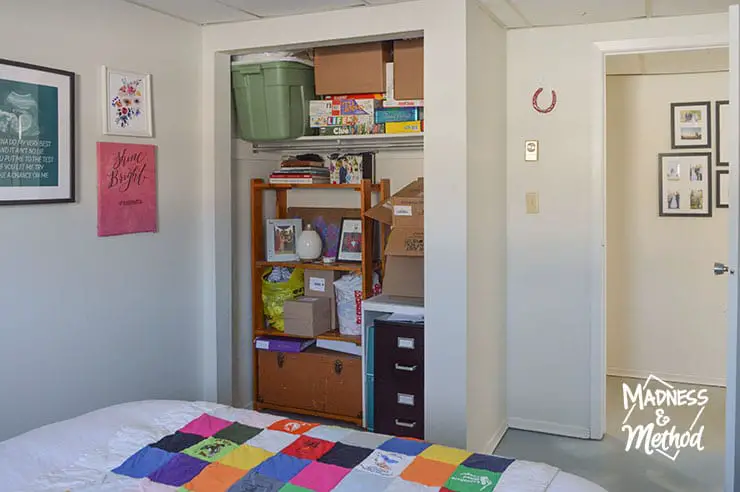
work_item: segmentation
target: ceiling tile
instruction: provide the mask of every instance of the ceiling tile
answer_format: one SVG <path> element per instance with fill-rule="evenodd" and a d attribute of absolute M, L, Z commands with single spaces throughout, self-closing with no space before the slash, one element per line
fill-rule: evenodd
<path fill-rule="evenodd" d="M 254 14 L 261 17 L 285 16 L 332 10 L 367 5 L 361 0 L 313 0 L 309 1 L 303 0 L 218 0 L 222 3 Z"/>
<path fill-rule="evenodd" d="M 727 12 L 730 5 L 737 2 L 737 0 L 652 0 L 652 15 L 657 16 L 672 16 L 701 14 Z"/>
<path fill-rule="evenodd" d="M 625 20 L 645 17 L 645 0 L 508 0 L 528 20 L 535 26 L 560 25 L 567 25 Z M 693 0 L 699 2 L 704 0 Z"/>
<path fill-rule="evenodd" d="M 527 27 L 530 25 L 528 21 L 521 16 L 519 12 L 506 0 L 482 0 L 483 5 L 490 10 L 496 18 L 508 28 L 516 28 Z"/>
<path fill-rule="evenodd" d="M 203 24 L 234 21 L 253 20 L 257 18 L 246 13 L 212 0 L 128 0 L 129 2 L 151 8 L 151 9 L 178 17 L 185 20 L 199 24 Z"/>

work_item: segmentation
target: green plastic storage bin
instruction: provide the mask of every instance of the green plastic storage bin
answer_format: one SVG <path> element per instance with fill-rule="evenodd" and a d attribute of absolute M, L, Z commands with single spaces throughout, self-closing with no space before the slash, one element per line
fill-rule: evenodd
<path fill-rule="evenodd" d="M 232 68 L 232 89 L 239 134 L 240 138 L 250 141 L 269 141 L 295 138 L 306 135 L 309 130 L 309 101 L 315 98 L 314 79 L 314 68 L 301 63 L 286 61 L 278 61 L 254 64 L 243 64 L 233 63 Z"/>

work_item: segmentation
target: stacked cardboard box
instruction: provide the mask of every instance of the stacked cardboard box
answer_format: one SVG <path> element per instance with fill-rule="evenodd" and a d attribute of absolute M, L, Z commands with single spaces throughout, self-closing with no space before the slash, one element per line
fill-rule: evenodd
<path fill-rule="evenodd" d="M 412 297 L 424 297 L 424 211 L 423 178 L 418 178 L 388 199 L 366 212 L 365 216 L 391 226 L 391 231 L 386 245 L 385 256 L 385 269 L 382 288 L 384 294 L 395 296 Z"/>

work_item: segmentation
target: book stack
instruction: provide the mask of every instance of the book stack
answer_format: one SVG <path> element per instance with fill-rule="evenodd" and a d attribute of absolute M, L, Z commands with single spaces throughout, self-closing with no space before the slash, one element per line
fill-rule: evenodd
<path fill-rule="evenodd" d="M 326 184 L 330 183 L 330 170 L 324 166 L 323 160 L 288 159 L 282 162 L 280 169 L 273 171 L 268 181 L 272 184 Z"/>

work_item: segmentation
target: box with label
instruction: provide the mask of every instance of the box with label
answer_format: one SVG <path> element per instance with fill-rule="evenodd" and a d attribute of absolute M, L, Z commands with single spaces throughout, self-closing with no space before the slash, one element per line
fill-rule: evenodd
<path fill-rule="evenodd" d="M 419 178 L 400 190 L 391 197 L 365 212 L 365 216 L 387 225 L 391 225 L 394 227 L 424 227 L 424 221 L 423 219 L 424 211 L 423 178 Z"/>
<path fill-rule="evenodd" d="M 374 115 L 342 115 L 338 116 L 326 115 L 317 115 L 315 116 L 309 116 L 310 127 L 315 128 L 339 126 L 362 126 L 371 127 L 375 124 L 374 119 Z"/>
<path fill-rule="evenodd" d="M 414 133 L 420 133 L 422 130 L 422 125 L 420 121 L 408 121 L 404 122 L 389 122 L 385 124 L 385 130 L 387 134 Z"/>
<path fill-rule="evenodd" d="M 309 106 L 309 115 L 314 116 L 331 116 L 359 115 L 372 116 L 377 106 L 379 108 L 380 100 L 368 98 L 364 99 L 358 99 L 346 98 L 344 99 L 320 100 L 311 100 Z"/>
<path fill-rule="evenodd" d="M 323 95 L 381 93 L 385 92 L 386 63 L 391 59 L 391 44 L 387 42 L 372 42 L 315 48 L 314 53 L 314 66 L 315 88 L 316 94 Z"/>
<path fill-rule="evenodd" d="M 305 296 L 292 300 L 287 300 L 284 304 L 284 334 L 311 337 L 325 333 L 331 329 L 331 299 L 326 297 Z"/>
<path fill-rule="evenodd" d="M 395 108 L 379 108 L 375 110 L 375 123 L 404 122 L 415 121 L 420 120 L 420 113 L 419 108 L 408 108 L 399 107 Z"/>
<path fill-rule="evenodd" d="M 365 124 L 350 126 L 325 126 L 319 127 L 319 135 L 324 136 L 335 136 L 358 135 L 384 134 L 384 124 L 377 124 L 369 125 Z"/>
<path fill-rule="evenodd" d="M 341 272 L 330 270 L 316 270 L 306 269 L 304 272 L 304 287 L 305 295 L 309 297 L 324 297 L 330 299 L 331 307 L 331 312 L 330 329 L 333 331 L 337 329 L 336 298 L 334 287 L 334 282 L 340 278 Z"/>

